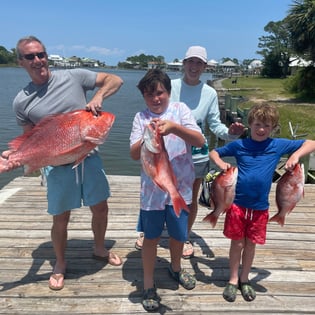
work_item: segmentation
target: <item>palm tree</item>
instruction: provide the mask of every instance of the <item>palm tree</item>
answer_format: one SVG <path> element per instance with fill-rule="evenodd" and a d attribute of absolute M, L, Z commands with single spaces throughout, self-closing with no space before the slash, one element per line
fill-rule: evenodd
<path fill-rule="evenodd" d="M 292 45 L 297 54 L 302 56 L 306 59 L 309 59 L 315 62 L 315 0 L 295 0 L 290 9 L 288 15 L 285 19 L 289 31 L 291 35 Z"/>

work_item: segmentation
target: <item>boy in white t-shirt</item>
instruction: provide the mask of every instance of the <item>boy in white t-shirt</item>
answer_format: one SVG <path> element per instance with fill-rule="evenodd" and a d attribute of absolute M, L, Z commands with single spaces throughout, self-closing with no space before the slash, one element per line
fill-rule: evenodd
<path fill-rule="evenodd" d="M 192 200 L 192 184 L 194 180 L 194 169 L 191 151 L 192 146 L 200 147 L 204 144 L 205 140 L 189 109 L 184 103 L 176 102 L 169 102 L 171 87 L 171 81 L 167 74 L 160 70 L 154 69 L 149 71 L 139 82 L 138 87 L 142 94 L 147 105 L 146 109 L 136 114 L 133 123 L 130 139 L 130 155 L 135 160 L 139 160 L 145 127 L 153 120 L 159 133 L 163 136 L 167 153 L 177 181 L 177 188 L 188 206 Z M 196 281 L 195 277 L 181 268 L 181 257 L 184 244 L 188 237 L 188 212 L 182 210 L 179 217 L 175 215 L 169 194 L 156 186 L 150 177 L 141 169 L 141 199 L 138 230 L 144 233 L 144 238 L 142 250 L 143 271 L 144 277 L 143 307 L 148 311 L 156 311 L 160 305 L 160 298 L 157 294 L 154 282 L 154 270 L 157 253 L 157 245 L 165 224 L 170 238 L 169 242 L 171 261 L 169 268 L 170 275 L 186 289 L 194 289 Z"/>

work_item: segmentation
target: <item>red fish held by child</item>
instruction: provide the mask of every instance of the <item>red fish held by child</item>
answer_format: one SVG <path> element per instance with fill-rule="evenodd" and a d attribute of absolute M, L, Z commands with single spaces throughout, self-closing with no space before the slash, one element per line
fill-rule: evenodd
<path fill-rule="evenodd" d="M 155 127 L 155 123 L 151 123 L 146 126 L 144 134 L 144 142 L 141 148 L 141 160 L 142 166 L 145 172 L 159 188 L 170 195 L 175 213 L 179 217 L 182 210 L 190 211 L 185 201 L 180 194 L 177 189 L 177 181 L 165 147 L 163 138 Z"/>
<path fill-rule="evenodd" d="M 32 130 L 12 140 L 9 145 L 11 151 L 7 159 L 0 156 L 0 173 L 13 169 L 10 166 L 14 164 L 24 165 L 25 174 L 28 174 L 42 167 L 50 165 L 55 166 L 73 163 L 77 165 L 84 160 L 89 153 L 98 145 L 102 144 L 105 140 L 114 122 L 115 118 L 113 114 L 106 112 L 99 112 L 96 117 L 92 112 L 84 110 L 76 110 L 71 112 L 53 115 L 48 116 L 40 121 Z"/>
<path fill-rule="evenodd" d="M 202 220 L 206 222 L 210 222 L 211 226 L 214 228 L 217 222 L 219 216 L 225 212 L 232 204 L 235 196 L 235 189 L 237 180 L 238 172 L 237 167 L 231 167 L 225 171 L 221 171 L 219 175 L 215 178 L 211 185 L 210 192 L 211 199 L 211 203 L 215 209 Z"/>
<path fill-rule="evenodd" d="M 292 171 L 287 171 L 280 179 L 277 184 L 276 189 L 276 202 L 278 210 L 278 213 L 273 216 L 268 222 L 276 222 L 282 226 L 284 225 L 285 221 L 285 216 L 289 214 L 304 195 L 304 181 L 305 183 L 304 164 L 297 164 Z"/>

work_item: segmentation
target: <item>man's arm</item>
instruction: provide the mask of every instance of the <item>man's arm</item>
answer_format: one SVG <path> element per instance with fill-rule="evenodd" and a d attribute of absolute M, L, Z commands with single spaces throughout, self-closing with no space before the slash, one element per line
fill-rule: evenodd
<path fill-rule="evenodd" d="M 86 106 L 86 108 L 90 110 L 96 115 L 98 110 L 99 112 L 102 108 L 102 104 L 104 99 L 117 92 L 123 83 L 123 81 L 119 76 L 112 74 L 102 72 L 97 74 L 95 86 L 99 88 L 98 89 L 90 101 Z"/>

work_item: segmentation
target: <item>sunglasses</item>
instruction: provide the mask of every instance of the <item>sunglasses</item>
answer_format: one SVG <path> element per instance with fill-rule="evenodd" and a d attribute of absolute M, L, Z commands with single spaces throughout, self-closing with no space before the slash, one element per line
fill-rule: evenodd
<path fill-rule="evenodd" d="M 37 57 L 39 57 L 37 58 L 42 59 L 46 57 L 47 56 L 46 52 L 41 52 L 37 53 L 34 53 L 22 55 L 21 57 L 28 60 L 34 60 L 36 56 Z"/>

